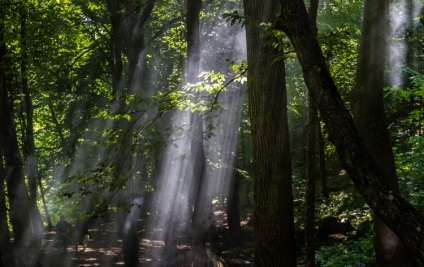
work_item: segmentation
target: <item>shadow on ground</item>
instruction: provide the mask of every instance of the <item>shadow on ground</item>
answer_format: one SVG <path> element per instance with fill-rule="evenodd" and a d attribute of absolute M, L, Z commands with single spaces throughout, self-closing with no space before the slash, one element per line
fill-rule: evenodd
<path fill-rule="evenodd" d="M 81 245 L 76 249 L 74 245 L 68 246 L 67 252 L 63 252 L 58 249 L 56 237 L 54 232 L 49 232 L 45 234 L 47 242 L 44 248 L 43 259 L 43 266 L 49 267 L 94 266 L 106 267 L 113 266 L 124 266 L 122 251 L 122 239 L 118 238 L 114 221 L 108 221 L 103 219 L 95 224 L 89 231 L 89 242 L 85 249 Z M 228 245 L 229 241 L 225 234 L 228 232 L 225 216 L 225 212 L 218 210 L 215 212 L 221 247 L 217 253 L 213 253 L 215 258 L 216 264 L 213 266 L 253 266 L 253 228 L 247 225 L 247 221 L 242 221 L 243 237 L 244 242 L 242 246 L 232 247 Z M 163 240 L 155 240 L 154 237 L 160 229 L 146 229 L 143 227 L 144 223 L 140 220 L 137 228 L 137 233 L 139 236 L 139 266 L 167 266 L 161 258 L 161 253 L 164 248 L 164 244 Z M 178 245 L 179 253 L 179 257 L 174 266 L 192 266 L 188 262 L 191 257 L 190 244 L 186 243 L 182 243 Z"/>

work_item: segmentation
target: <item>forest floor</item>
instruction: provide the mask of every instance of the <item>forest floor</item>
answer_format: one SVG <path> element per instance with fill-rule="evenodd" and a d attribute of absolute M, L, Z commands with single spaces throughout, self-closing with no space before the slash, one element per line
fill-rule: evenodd
<path fill-rule="evenodd" d="M 118 238 L 114 221 L 102 219 L 98 221 L 89 228 L 89 242 L 85 249 L 79 244 L 77 251 L 74 245 L 69 245 L 67 251 L 63 252 L 59 250 L 55 232 L 49 232 L 45 234 L 47 242 L 44 248 L 43 259 L 43 266 L 50 267 L 93 266 L 107 267 L 108 266 L 124 266 L 122 250 L 122 239 Z M 247 225 L 252 215 L 246 215 L 241 223 L 243 240 L 243 244 L 236 247 L 232 247 L 228 245 L 228 239 L 225 234 L 228 232 L 225 216 L 225 212 L 221 210 L 215 210 L 215 218 L 219 234 L 220 252 L 218 256 L 226 262 L 227 266 L 253 266 L 253 227 Z M 160 257 L 161 252 L 164 248 L 164 244 L 163 240 L 156 240 L 153 238 L 154 234 L 159 229 L 146 229 L 141 219 L 137 231 L 139 243 L 139 266 L 167 266 Z M 178 244 L 178 251 L 180 255 L 190 253 L 189 244 Z M 183 259 L 172 266 L 186 266 Z"/>

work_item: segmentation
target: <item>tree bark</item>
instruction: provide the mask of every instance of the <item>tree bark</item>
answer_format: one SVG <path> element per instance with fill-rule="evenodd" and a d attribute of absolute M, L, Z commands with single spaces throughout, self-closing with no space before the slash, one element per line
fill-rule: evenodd
<path fill-rule="evenodd" d="M 356 86 L 352 103 L 352 109 L 357 129 L 365 145 L 380 170 L 385 174 L 386 182 L 390 184 L 396 193 L 400 194 L 393 153 L 391 145 L 390 134 L 387 128 L 385 111 L 384 106 L 384 73 L 386 65 L 387 35 L 387 30 L 389 7 L 389 1 L 385 0 L 365 0 L 364 7 L 363 23 L 357 68 Z M 374 229 L 375 233 L 374 244 L 378 266 L 416 266 L 417 262 L 392 230 L 384 224 L 382 220 L 376 215 L 374 218 Z"/>
<path fill-rule="evenodd" d="M 232 246 L 239 246 L 242 244 L 241 235 L 240 212 L 240 196 L 239 192 L 240 184 L 240 174 L 235 173 L 229 182 L 230 183 L 229 188 L 227 200 L 227 221 L 229 229 L 229 241 Z"/>
<path fill-rule="evenodd" d="M 7 221 L 7 209 L 6 204 L 5 183 L 4 179 L 5 175 L 5 171 L 4 169 L 1 148 L 0 151 L 0 266 L 9 267 L 14 267 L 15 263 L 13 255 L 12 245 L 10 241 L 10 235 L 8 226 Z M 0 149 L 3 143 L 2 137 L 0 134 Z"/>
<path fill-rule="evenodd" d="M 22 5 L 20 14 L 21 22 L 20 36 L 21 38 L 20 42 L 21 54 L 21 81 L 22 91 L 24 95 L 26 116 L 26 121 L 25 134 L 26 140 L 24 140 L 24 144 L 25 152 L 27 159 L 28 181 L 29 189 L 29 193 L 31 205 L 36 205 L 36 186 L 37 160 L 35 156 L 34 134 L 33 127 L 33 116 L 34 108 L 32 104 L 31 97 L 29 91 L 27 75 L 27 65 L 28 57 L 27 53 L 26 34 L 26 14 L 25 7 Z"/>
<path fill-rule="evenodd" d="M 122 49 L 123 34 L 122 23 L 122 18 L 121 14 L 122 10 L 122 6 L 121 1 L 111 0 L 106 0 L 109 13 L 111 25 L 111 33 L 110 54 L 109 61 L 111 70 L 112 86 L 112 91 L 111 95 L 116 99 L 119 94 L 122 94 L 124 86 L 123 75 Z"/>
<path fill-rule="evenodd" d="M 156 2 L 155 0 L 148 0 L 143 6 L 142 12 L 137 11 L 140 9 L 136 1 L 126 1 L 125 7 L 124 22 L 126 22 L 121 30 L 123 30 L 125 34 L 124 35 L 126 48 L 125 50 L 128 62 L 128 76 L 130 93 L 133 93 L 140 84 L 141 72 L 141 67 L 143 63 L 145 54 L 145 50 L 147 46 L 144 33 L 143 28 L 149 19 L 151 15 Z"/>
<path fill-rule="evenodd" d="M 305 240 L 305 259 L 307 267 L 315 267 L 315 204 L 316 186 L 317 162 L 316 154 L 317 148 L 317 132 L 319 124 L 317 107 L 313 99 L 309 93 L 308 95 L 308 116 L 309 114 L 307 132 L 307 154 L 306 159 L 307 159 L 306 182 L 306 201 Z M 318 9 L 319 0 L 311 0 L 309 8 L 309 17 L 314 34 L 317 35 L 316 21 Z"/>
<path fill-rule="evenodd" d="M 330 139 L 336 147 L 339 158 L 345 169 L 368 204 L 377 215 L 394 231 L 407 247 L 424 260 L 424 217 L 411 205 L 397 193 L 393 186 L 387 183 L 385 174 L 378 168 L 359 136 L 353 121 L 340 96 L 329 72 L 317 41 L 310 26 L 306 9 L 302 0 L 280 1 L 282 5 L 280 19 L 277 23 L 290 39 L 297 53 L 298 58 L 301 65 L 305 81 L 312 96 L 315 100 L 329 132 Z"/>
<path fill-rule="evenodd" d="M 21 29 L 20 33 L 21 41 L 21 79 L 22 91 L 24 95 L 26 116 L 24 143 L 26 163 L 27 177 L 29 189 L 31 220 L 32 218 L 32 226 L 37 243 L 41 244 L 41 240 L 43 237 L 43 224 L 40 212 L 37 205 L 37 177 L 38 165 L 34 138 L 33 119 L 34 107 L 32 103 L 31 97 L 28 84 L 27 71 L 28 58 L 26 36 L 27 29 L 26 28 L 26 22 L 27 16 L 24 4 L 21 8 Z M 41 249 L 39 246 L 37 249 Z"/>
<path fill-rule="evenodd" d="M 45 197 L 44 186 L 43 188 L 41 177 L 38 177 L 38 183 L 40 192 L 40 196 L 42 201 L 44 212 L 46 217 L 45 219 L 47 222 L 47 228 L 50 232 L 53 228 L 53 224 L 52 223 L 50 214 Z"/>
<path fill-rule="evenodd" d="M 326 199 L 330 198 L 329 197 L 329 191 L 327 182 L 326 165 L 324 149 L 324 140 L 323 138 L 320 119 L 318 123 L 318 135 L 319 163 L 319 172 L 321 183 L 322 196 Z"/>
<path fill-rule="evenodd" d="M 1 149 L 2 149 L 4 158 L 5 177 L 6 181 L 10 207 L 9 214 L 13 229 L 15 250 L 20 266 L 29 267 L 40 266 L 40 255 L 37 249 L 33 249 L 33 246 L 39 246 L 33 234 L 31 224 L 30 207 L 29 198 L 25 182 L 22 160 L 18 145 L 15 126 L 13 121 L 12 112 L 10 106 L 5 73 L 6 69 L 5 63 L 6 47 L 4 40 L 4 34 L 5 30 L 4 21 L 4 5 L 0 5 L 0 129 L 3 140 L 7 140 L 7 142 L 3 142 Z"/>
<path fill-rule="evenodd" d="M 251 0 L 244 0 L 244 7 L 246 19 L 247 57 L 249 66 L 248 77 L 248 94 L 252 132 L 254 169 L 255 241 L 255 265 L 260 266 L 296 266 L 296 253 L 294 235 L 292 178 L 288 126 L 286 90 L 285 83 L 285 67 L 283 59 L 275 60 L 282 52 L 271 46 L 265 36 L 266 24 L 275 20 L 275 16 L 280 7 L 278 1 L 270 0 L 265 1 Z"/>
<path fill-rule="evenodd" d="M 305 259 L 307 267 L 311 267 L 315 266 L 315 204 L 316 186 L 317 162 L 316 157 L 317 131 L 317 120 L 318 118 L 316 106 L 311 97 L 309 97 L 309 119 L 307 131 L 307 159 L 306 182 L 306 199 L 305 203 L 306 207 L 305 232 Z"/>
<path fill-rule="evenodd" d="M 119 97 L 129 94 L 134 94 L 138 96 L 146 96 L 149 91 L 146 86 L 148 83 L 143 75 L 147 73 L 145 66 L 145 50 L 148 45 L 145 39 L 147 24 L 151 16 L 156 3 L 156 0 L 149 0 L 142 4 L 137 1 L 132 0 L 128 1 L 108 0 L 107 5 L 109 13 L 112 31 L 111 32 L 110 54 L 109 61 L 111 66 L 112 86 L 113 108 L 112 112 L 117 113 L 124 113 L 130 110 L 136 110 L 132 103 L 128 104 Z M 114 161 L 115 169 L 113 174 L 118 188 L 134 179 L 139 179 L 139 177 L 133 177 L 138 164 L 144 164 L 142 158 L 138 163 L 134 156 L 134 134 L 138 126 L 142 123 L 139 117 L 132 116 L 130 120 L 120 120 L 114 123 L 113 130 L 124 130 L 124 134 L 121 138 L 117 152 L 114 155 Z M 119 234 L 123 233 L 123 250 L 125 264 L 131 266 L 135 266 L 139 262 L 138 251 L 138 239 L 134 234 L 135 228 L 131 226 L 129 229 L 118 227 Z M 129 204 L 134 200 L 129 198 L 120 190 L 117 195 L 117 199 Z M 131 225 L 135 223 L 133 215 L 129 214 L 121 214 L 122 217 L 126 216 L 127 223 Z M 124 52 L 127 60 L 126 69 L 124 70 L 123 58 Z M 156 38 L 159 36 L 154 36 L 151 38 Z M 124 73 L 126 73 L 126 79 Z"/>
<path fill-rule="evenodd" d="M 211 209 L 211 200 L 209 199 L 207 187 L 208 184 L 206 172 L 206 164 L 203 139 L 203 117 L 197 110 L 191 116 L 190 122 L 192 129 L 191 153 L 193 168 L 193 193 L 195 197 L 194 204 L 194 208 L 192 216 L 192 232 L 193 266 L 208 266 L 210 263 L 206 251 L 206 241 L 208 234 L 208 214 Z M 186 19 L 187 29 L 187 82 L 193 84 L 197 82 L 200 71 L 200 59 L 201 55 L 200 46 L 200 13 L 202 6 L 202 0 L 187 0 L 187 15 Z"/>

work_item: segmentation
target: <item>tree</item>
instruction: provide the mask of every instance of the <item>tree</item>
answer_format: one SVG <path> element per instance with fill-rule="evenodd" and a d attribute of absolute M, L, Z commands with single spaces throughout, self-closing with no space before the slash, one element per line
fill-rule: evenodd
<path fill-rule="evenodd" d="M 307 137 L 307 155 L 306 186 L 306 209 L 305 232 L 305 255 L 306 265 L 311 267 L 315 266 L 315 206 L 316 184 L 317 164 L 317 142 L 318 132 L 320 125 L 316 104 L 310 94 L 308 94 L 308 114 Z M 318 10 L 319 0 L 311 0 L 309 8 L 309 17 L 315 36 L 317 35 L 316 19 Z"/>
<path fill-rule="evenodd" d="M 121 133 L 117 143 L 117 152 L 113 153 L 113 162 L 114 168 L 112 181 L 110 185 L 117 193 L 116 201 L 121 208 L 131 204 L 143 192 L 134 192 L 133 196 L 126 198 L 126 194 L 123 190 L 127 184 L 129 188 L 140 188 L 141 179 L 134 176 L 136 165 L 145 166 L 144 155 L 137 155 L 140 164 L 135 163 L 134 142 L 135 133 L 140 122 L 139 115 L 134 116 L 128 111 L 138 109 L 137 105 L 125 101 L 131 94 L 140 97 L 147 94 L 147 82 L 142 80 L 147 72 L 145 65 L 146 50 L 150 44 L 147 38 L 149 24 L 156 2 L 155 0 L 150 0 L 145 3 L 133 0 L 124 2 L 112 0 L 107 3 L 112 31 L 110 41 L 110 55 L 109 59 L 112 79 L 112 94 L 113 98 L 112 109 L 112 114 L 122 115 L 122 118 L 115 122 L 112 130 Z M 125 216 L 125 225 L 118 226 L 123 232 L 123 247 L 124 260 L 127 266 L 136 266 L 138 262 L 138 238 L 136 234 L 136 225 L 139 212 L 133 211 Z M 122 55 L 125 54 L 127 63 L 124 70 Z M 129 120 L 125 119 L 125 114 L 130 116 Z M 124 81 L 124 71 L 128 78 Z"/>
<path fill-rule="evenodd" d="M 122 1 L 107 0 L 106 2 L 110 16 L 111 31 L 110 35 L 111 35 L 109 63 L 111 73 L 112 85 L 112 93 L 111 95 L 115 98 L 122 93 L 124 85 L 123 74 L 122 46 L 123 39 L 122 22 L 123 19 L 121 14 L 122 12 Z"/>
<path fill-rule="evenodd" d="M 203 119 L 200 111 L 194 111 L 190 117 L 190 124 L 192 128 L 191 155 L 193 170 L 193 174 L 192 179 L 193 189 L 191 193 L 194 198 L 194 208 L 192 216 L 192 232 L 193 262 L 193 266 L 209 266 L 209 260 L 206 251 L 206 238 L 208 234 L 208 216 L 210 209 L 211 200 L 208 195 L 208 178 L 206 168 L 206 163 L 203 132 Z M 200 13 L 202 6 L 202 0 L 189 0 L 187 3 L 187 15 L 186 19 L 187 29 L 187 83 L 196 84 L 198 80 L 198 76 L 200 72 L 200 60 L 201 56 L 200 43 Z"/>
<path fill-rule="evenodd" d="M 9 140 L 3 143 L 1 148 L 4 159 L 4 170 L 10 208 L 9 214 L 13 229 L 15 252 L 18 258 L 20 266 L 26 267 L 41 266 L 40 259 L 40 242 L 34 236 L 34 234 L 31 229 L 37 225 L 31 225 L 33 222 L 31 218 L 29 198 L 25 182 L 22 158 L 19 150 L 15 126 L 13 120 L 13 114 L 10 103 L 10 96 L 9 98 L 6 76 L 6 47 L 4 34 L 5 34 L 4 5 L 0 5 L 0 87 L 0 125 L 2 140 Z"/>
<path fill-rule="evenodd" d="M 27 43 L 27 15 L 26 6 L 23 4 L 20 8 L 21 27 L 20 31 L 21 43 L 20 41 L 21 53 L 21 88 L 24 95 L 24 100 L 26 117 L 23 119 L 25 127 L 23 139 L 24 147 L 24 155 L 26 162 L 29 192 L 30 209 L 34 234 L 37 238 L 37 240 L 41 241 L 43 233 L 42 219 L 37 204 L 37 176 L 38 166 L 36 154 L 36 149 L 34 141 L 34 126 L 33 122 L 34 106 L 33 107 L 28 81 L 28 77 L 27 66 L 28 62 Z"/>
<path fill-rule="evenodd" d="M 8 266 L 13 267 L 15 266 L 15 260 L 14 262 L 13 252 L 10 239 L 10 235 L 9 228 L 7 222 L 7 217 L 6 196 L 5 183 L 4 178 L 5 176 L 3 164 L 2 153 L 0 149 L 0 267 L 4 267 Z M 0 147 L 2 147 L 3 140 L 0 134 Z"/>
<path fill-rule="evenodd" d="M 327 183 L 326 164 L 325 154 L 324 147 L 324 140 L 321 127 L 321 119 L 318 123 L 318 141 L 319 161 L 319 174 L 321 182 L 322 192 L 323 198 L 328 199 L 329 197 L 329 191 Z"/>
<path fill-rule="evenodd" d="M 356 85 L 352 106 L 355 122 L 358 132 L 375 163 L 384 174 L 387 182 L 397 194 L 400 194 L 393 153 L 391 145 L 390 134 L 387 127 L 383 93 L 384 83 L 384 73 L 386 65 L 387 30 L 389 7 L 389 1 L 383 0 L 378 1 L 365 1 L 364 6 L 363 24 L 357 68 Z M 385 225 L 377 215 L 373 217 L 375 236 L 374 243 L 377 262 L 379 266 L 416 266 L 416 261 L 393 231 Z"/>
<path fill-rule="evenodd" d="M 296 254 L 294 238 L 293 205 L 291 166 L 289 142 L 285 80 L 285 67 L 282 52 L 272 46 L 268 25 L 275 20 L 275 12 L 280 8 L 278 1 L 244 1 L 244 6 L 246 21 L 247 52 L 248 66 L 248 94 L 252 132 L 254 172 L 254 184 L 255 258 L 256 266 L 296 266 Z"/>
<path fill-rule="evenodd" d="M 316 102 L 328 129 L 330 139 L 336 147 L 339 158 L 345 169 L 368 204 L 377 215 L 393 230 L 409 249 L 422 259 L 424 259 L 424 218 L 418 211 L 405 200 L 386 182 L 384 173 L 376 165 L 359 137 L 353 121 L 340 96 L 329 72 L 317 41 L 310 26 L 305 6 L 302 0 L 290 0 L 288 1 L 280 1 L 282 5 L 280 18 L 277 22 L 278 26 L 286 33 L 295 49 L 303 71 L 303 75 L 308 88 Z"/>

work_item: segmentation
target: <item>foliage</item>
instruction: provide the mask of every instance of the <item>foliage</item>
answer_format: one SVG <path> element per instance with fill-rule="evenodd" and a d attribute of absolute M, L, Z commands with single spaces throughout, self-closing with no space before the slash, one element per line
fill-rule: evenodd
<path fill-rule="evenodd" d="M 168 144 L 174 142 L 190 129 L 176 129 L 172 122 L 172 116 L 175 112 L 198 111 L 205 113 L 208 128 L 205 132 L 205 138 L 211 137 L 218 112 L 225 107 L 219 105 L 221 92 L 238 87 L 234 84 L 245 82 L 246 62 L 237 63 L 237 59 L 225 61 L 226 67 L 215 70 L 206 70 L 200 75 L 201 82 L 182 86 L 182 60 L 184 60 L 186 45 L 184 35 L 185 27 L 181 15 L 184 10 L 177 2 L 170 6 L 167 1 L 157 2 L 151 16 L 151 21 L 142 31 L 143 36 L 153 36 L 146 49 L 145 64 L 146 70 L 145 79 L 137 92 L 118 94 L 114 98 L 110 98 L 110 59 L 108 55 L 110 49 L 107 45 L 111 40 L 107 9 L 104 3 L 94 0 L 89 2 L 75 1 L 76 11 L 81 13 L 87 19 L 83 25 L 89 34 L 87 39 L 82 39 L 88 46 L 82 56 L 75 56 L 73 68 L 82 66 L 78 71 L 82 76 L 75 76 L 76 89 L 70 89 L 69 99 L 60 99 L 57 91 L 53 88 L 50 94 L 43 94 L 51 103 L 60 102 L 65 108 L 59 111 L 56 104 L 51 105 L 46 109 L 47 119 L 50 112 L 55 112 L 57 117 L 50 128 L 57 129 L 59 136 L 54 139 L 57 143 L 57 147 L 72 146 L 62 154 L 64 167 L 59 179 L 65 181 L 59 186 L 53 181 L 45 186 L 54 188 L 60 198 L 56 198 L 51 192 L 47 195 L 50 201 L 67 204 L 66 202 L 82 203 L 96 195 L 100 195 L 103 203 L 120 206 L 113 198 L 118 192 L 128 190 L 128 179 L 135 167 L 131 167 L 117 176 L 116 155 L 122 150 L 129 150 L 129 154 L 136 156 L 141 154 L 149 163 L 145 187 L 153 189 L 155 166 L 152 155 Z M 43 164 L 46 174 L 58 166 L 61 162 Z M 129 75 L 127 54 L 123 50 L 124 76 Z M 113 110 L 114 100 L 129 108 L 125 110 Z M 203 20 L 206 22 L 214 20 L 213 13 L 204 13 Z M 73 80 L 63 79 L 64 85 L 73 88 Z M 221 4 L 216 3 L 208 8 L 218 11 Z M 83 61 L 87 56 L 94 55 L 95 59 L 88 57 L 87 66 Z M 109 125 L 128 125 L 119 129 Z M 199 99 L 197 92 L 203 92 L 205 96 Z M 106 157 L 101 150 L 111 151 Z M 93 88 L 92 92 L 78 88 Z M 124 145 L 129 137 L 132 143 Z M 173 138 L 166 142 L 172 131 Z M 96 45 L 102 49 L 91 50 Z M 73 167 L 82 162 L 77 169 Z M 69 137 L 71 142 L 65 142 Z M 45 119 L 42 124 L 49 122 Z"/>
<path fill-rule="evenodd" d="M 422 175 L 424 168 L 423 154 L 424 140 L 422 126 L 424 122 L 424 116 L 422 108 L 422 101 L 424 94 L 424 78 L 423 74 L 408 67 L 403 67 L 404 73 L 408 78 L 408 88 L 403 88 L 396 86 L 386 88 L 385 97 L 388 108 L 388 114 L 394 147 L 393 146 L 400 185 L 403 195 L 417 208 L 422 210 L 422 205 L 424 202 L 424 185 Z"/>
<path fill-rule="evenodd" d="M 246 73 L 249 68 L 243 57 L 245 52 L 243 42 L 246 19 L 242 11 L 242 1 L 206 1 L 202 18 L 202 71 L 196 84 L 185 84 L 184 70 L 186 62 L 186 34 L 184 1 L 157 1 L 145 25 L 134 33 L 140 40 L 140 82 L 131 85 L 129 79 L 134 70 L 130 69 L 129 44 L 125 38 L 120 40 L 124 91 L 112 96 L 112 80 L 114 64 L 112 27 L 106 1 L 94 0 L 28 0 L 5 6 L 6 14 L 7 74 L 22 154 L 25 149 L 23 143 L 26 111 L 22 89 L 22 79 L 27 77 L 34 107 L 34 126 L 38 173 L 53 222 L 62 212 L 72 222 L 82 214 L 88 203 L 94 202 L 90 215 L 99 216 L 111 210 L 127 211 L 132 204 L 119 200 L 119 193 L 133 190 L 131 182 L 139 181 L 144 190 L 155 191 L 157 170 L 166 146 L 173 145 L 191 131 L 187 126 L 178 126 L 173 120 L 176 113 L 200 112 L 205 120 L 204 138 L 207 151 L 219 155 L 207 161 L 212 172 L 224 168 L 232 170 L 240 180 L 241 206 L 251 208 L 253 197 L 253 176 L 252 149 L 248 104 L 240 94 L 246 90 Z M 402 72 L 408 79 L 405 85 L 387 86 L 385 98 L 402 193 L 418 209 L 424 208 L 424 158 L 423 117 L 424 77 L 421 67 L 405 65 Z M 318 39 L 341 95 L 348 101 L 354 83 L 363 1 L 330 0 L 321 2 L 318 17 Z M 294 173 L 293 184 L 297 206 L 296 221 L 300 227 L 303 221 L 305 130 L 307 118 L 307 92 L 299 64 L 285 35 L 270 25 L 255 25 L 264 28 L 270 44 L 283 52 L 275 61 L 285 57 L 291 144 Z M 342 215 L 353 220 L 358 224 L 369 219 L 370 211 L 347 177 L 335 175 L 328 181 L 332 192 L 329 200 L 317 199 L 317 220 L 329 215 Z M 368 224 L 361 237 L 353 236 L 342 243 L 333 243 L 318 250 L 317 261 L 323 266 L 353 266 L 359 261 L 373 267 L 372 230 Z M 234 127 L 238 132 L 237 148 L 230 152 L 214 140 L 228 127 Z M 422 59 L 422 27 L 417 20 L 415 32 L 411 31 L 415 56 Z M 325 150 L 328 169 L 338 165 L 335 148 L 326 139 Z M 231 125 L 221 118 L 227 113 L 237 113 L 241 118 L 241 125 Z M 127 152 L 132 161 L 117 175 L 121 151 Z M 229 95 L 241 96 L 239 110 L 223 100 Z M 116 1 L 141 7 L 132 15 L 139 17 L 145 0 Z M 230 166 L 221 159 L 230 154 L 236 157 L 236 166 Z M 20 30 L 25 17 L 27 30 L 23 35 Z M 28 66 L 24 74 L 20 71 L 22 61 Z M 123 5 L 121 12 L 131 11 L 131 7 Z M 23 59 L 23 51 L 27 51 L 28 57 Z"/>
<path fill-rule="evenodd" d="M 353 267 L 360 263 L 365 264 L 365 266 L 373 267 L 376 266 L 374 253 L 373 240 L 373 229 L 370 223 L 366 223 L 360 230 L 362 232 L 359 237 L 355 237 L 356 233 L 349 235 L 345 241 L 335 241 L 327 245 L 323 246 L 317 251 L 316 258 L 317 266 L 328 267 L 345 267 L 349 266 Z"/>
<path fill-rule="evenodd" d="M 331 191 L 329 199 L 317 199 L 317 226 L 323 218 L 336 215 L 340 218 L 347 219 L 354 225 L 356 231 L 347 234 L 347 239 L 331 239 L 325 243 L 318 243 L 318 248 L 316 254 L 316 258 L 317 266 L 333 266 L 337 267 L 352 266 L 356 266 L 359 262 L 368 266 L 376 266 L 375 259 L 373 241 L 373 232 L 371 211 L 346 174 L 328 179 Z"/>
<path fill-rule="evenodd" d="M 347 1 L 333 0 L 323 2 L 318 14 L 318 38 L 324 55 L 327 61 L 333 78 L 342 96 L 348 101 L 350 100 L 346 97 L 351 91 L 355 83 L 354 79 L 356 71 L 357 48 L 359 44 L 360 32 L 360 28 L 362 16 L 362 1 Z"/>
<path fill-rule="evenodd" d="M 245 17 L 239 14 L 240 13 L 236 10 L 233 11 L 228 13 L 225 13 L 221 16 L 228 22 L 232 25 L 236 24 L 237 23 L 241 25 L 242 28 L 245 24 Z"/>
<path fill-rule="evenodd" d="M 424 180 L 422 175 L 424 171 L 424 136 L 413 136 L 407 140 L 406 145 L 409 149 L 405 151 L 395 147 L 395 156 L 398 173 L 399 178 L 403 195 L 418 209 L 423 210 L 424 202 Z"/>

